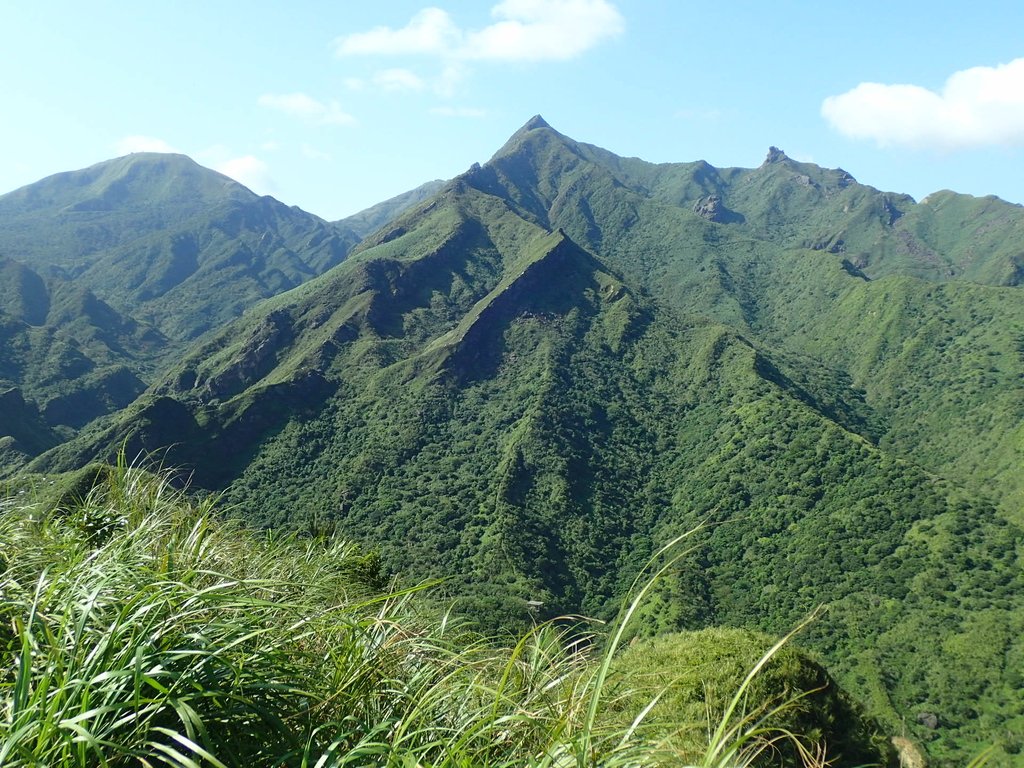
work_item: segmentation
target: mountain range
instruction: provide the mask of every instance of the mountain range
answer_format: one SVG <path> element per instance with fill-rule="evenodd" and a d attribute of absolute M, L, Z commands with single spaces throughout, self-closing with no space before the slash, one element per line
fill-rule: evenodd
<path fill-rule="evenodd" d="M 149 453 L 187 473 L 194 490 L 217 492 L 252 525 L 345 535 L 374 545 L 390 569 L 414 580 L 441 576 L 462 610 L 490 628 L 532 621 L 531 603 L 546 617 L 575 612 L 610 620 L 644 561 L 666 541 L 695 528 L 693 549 L 645 603 L 638 631 L 645 635 L 721 624 L 784 633 L 820 604 L 829 608 L 802 640 L 892 732 L 907 731 L 939 764 L 961 762 L 989 742 L 1007 762 L 1024 749 L 1024 582 L 1020 560 L 1024 511 L 1024 209 L 1000 200 L 939 192 L 919 201 L 859 184 L 848 172 L 795 161 L 773 146 L 759 168 L 716 168 L 704 162 L 652 164 L 569 139 L 537 117 L 528 122 L 488 161 L 447 182 L 433 182 L 340 222 L 328 222 L 249 190 L 178 155 L 137 154 L 46 179 L 0 198 L 0 461 L 7 475 L 66 473 L 117 454 Z"/>

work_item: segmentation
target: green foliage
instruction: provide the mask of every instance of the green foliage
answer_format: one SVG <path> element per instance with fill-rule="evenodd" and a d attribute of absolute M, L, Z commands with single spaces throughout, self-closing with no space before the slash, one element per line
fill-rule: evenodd
<path fill-rule="evenodd" d="M 653 703 L 636 732 L 652 742 L 667 745 L 696 765 L 707 746 L 707 733 L 719 727 L 722 719 L 732 717 L 776 734 L 793 733 L 825 750 L 831 765 L 895 765 L 895 755 L 878 724 L 865 717 L 823 668 L 790 646 L 775 651 L 757 676 L 743 688 L 744 678 L 759 662 L 772 641 L 764 636 L 738 629 L 712 628 L 688 633 L 667 635 L 633 644 L 615 661 L 613 683 L 623 689 L 623 695 L 612 699 L 611 710 L 619 710 L 623 722 L 647 702 Z M 769 746 L 763 743 L 754 764 L 800 764 L 803 742 L 778 739 Z M 738 690 L 744 691 L 737 710 L 727 715 Z"/>
<path fill-rule="evenodd" d="M 0 472 L 9 472 L 101 416 L 130 405 L 187 341 L 240 315 L 255 302 L 302 283 L 340 262 L 359 238 L 343 221 L 333 225 L 268 198 L 259 198 L 240 185 L 181 156 L 143 153 L 52 177 L 0 197 L 0 390 L 18 387 L 30 410 L 38 410 L 42 425 L 27 426 L 36 416 L 12 412 L 0 418 Z M 362 218 L 379 222 L 422 198 L 426 187 Z"/>
<path fill-rule="evenodd" d="M 362 239 L 393 220 L 406 209 L 416 205 L 431 197 L 443 187 L 445 182 L 441 180 L 435 180 L 423 184 L 413 189 L 381 202 L 337 222 L 338 225 L 349 229 Z"/>
<path fill-rule="evenodd" d="M 10 292 L 0 308 L 0 388 L 7 389 L 5 414 L 0 417 L 0 435 L 12 436 L 26 456 L 34 456 L 66 438 L 71 431 L 101 416 L 129 405 L 146 387 L 140 376 L 151 374 L 168 347 L 166 340 L 160 334 L 125 317 L 87 291 L 57 279 L 47 288 L 37 274 L 20 265 L 22 276 L 33 275 L 37 291 Z"/>
<path fill-rule="evenodd" d="M 447 616 L 425 608 L 417 591 L 381 591 L 382 576 L 374 559 L 337 540 L 259 534 L 211 517 L 210 502 L 196 503 L 170 487 L 167 476 L 122 464 L 111 467 L 78 502 L 57 507 L 7 498 L 0 507 L 0 529 L 5 545 L 0 561 L 0 761 L 6 766 L 140 764 L 179 766 L 349 765 L 546 766 L 676 765 L 683 753 L 650 743 L 617 719 L 632 710 L 620 698 L 606 716 L 603 695 L 615 645 L 594 658 L 584 637 L 550 623 L 532 628 L 508 648 L 488 643 Z M 720 734 L 705 744 L 708 755 L 734 755 L 749 734 Z M 615 674 L 620 693 L 637 698 L 621 668 Z M 754 674 L 737 687 L 745 695 Z M 726 765 L 716 757 L 703 765 Z"/>
<path fill-rule="evenodd" d="M 291 288 L 339 263 L 358 239 L 353 232 L 266 197 L 260 198 L 242 186 L 179 155 L 139 153 L 68 173 L 58 174 L 0 197 L 0 254 L 17 259 L 46 275 L 65 278 L 92 292 L 119 311 L 155 327 L 172 339 L 189 340 L 236 317 L 258 300 Z"/>
<path fill-rule="evenodd" d="M 775 149 L 757 169 L 715 169 L 705 163 L 652 165 L 572 141 L 535 118 L 484 166 L 476 166 L 369 237 L 326 274 L 296 263 L 244 299 L 276 294 L 174 356 L 139 399 L 31 461 L 33 472 L 67 471 L 116 453 L 159 451 L 204 489 L 222 492 L 237 514 L 256 526 L 356 538 L 378 551 L 384 568 L 423 578 L 447 577 L 446 589 L 481 627 L 510 629 L 573 611 L 609 620 L 657 543 L 706 522 L 696 555 L 658 581 L 627 632 L 639 636 L 725 624 L 782 633 L 820 603 L 830 608 L 805 641 L 890 729 L 927 743 L 930 759 L 961 763 L 995 741 L 998 760 L 1017 754 L 1024 707 L 1018 696 L 1022 601 L 1019 557 L 1024 363 L 1024 317 L 1018 297 L 1020 208 L 943 192 L 921 203 L 859 185 L 847 173 L 793 161 Z M 124 293 L 122 300 L 185 324 L 226 280 L 253 285 L 216 255 L 245 253 L 257 266 L 274 263 L 254 239 L 276 207 L 255 202 L 230 186 L 223 221 L 214 191 L 200 185 L 209 204 L 195 242 L 155 240 L 123 257 L 152 297 Z M 12 342 L 13 384 L 29 380 L 29 369 L 75 371 L 85 354 L 54 331 L 49 345 Z M 189 243 L 204 242 L 211 272 L 188 268 Z M 94 168 L 102 190 L 132 163 Z M 28 303 L 5 292 L 1 299 L 20 318 Z M 44 332 L 18 319 L 10 339 Z M 24 193 L 5 202 L 30 219 Z M 5 453 L 24 463 L 30 456 L 8 440 Z M 127 368 L 159 364 L 142 353 Z M 936 730 L 917 719 L 936 714 Z"/>

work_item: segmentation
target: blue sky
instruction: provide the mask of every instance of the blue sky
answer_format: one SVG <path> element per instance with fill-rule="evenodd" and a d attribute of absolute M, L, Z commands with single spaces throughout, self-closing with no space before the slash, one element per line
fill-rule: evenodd
<path fill-rule="evenodd" d="M 332 220 L 432 179 L 450 177 L 489 157 L 527 119 L 538 112 L 564 134 L 617 152 L 658 162 L 705 160 L 717 166 L 757 166 L 772 144 L 798 159 L 846 169 L 865 184 L 920 197 L 942 188 L 1024 202 L 1024 4 L 1015 1 L 960 5 L 918 2 L 689 2 L 685 0 L 459 0 L 362 2 L 322 1 L 45 2 L 0 4 L 0 80 L 4 117 L 0 122 L 0 193 L 56 172 L 78 168 L 134 150 L 174 150 L 233 176 L 254 189 Z"/>

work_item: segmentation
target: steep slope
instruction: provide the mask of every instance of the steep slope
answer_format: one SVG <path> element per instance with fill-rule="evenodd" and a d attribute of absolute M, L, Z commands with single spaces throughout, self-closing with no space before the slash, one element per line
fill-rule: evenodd
<path fill-rule="evenodd" d="M 338 263 L 360 237 L 342 222 L 332 225 L 268 198 L 261 198 L 227 178 L 178 155 L 140 154 L 101 163 L 85 170 L 59 174 L 0 197 L 0 388 L 7 392 L 8 413 L 0 421 L 0 437 L 10 444 L 0 457 L 0 474 L 16 470 L 26 459 L 69 438 L 93 419 L 128 405 L 151 383 L 166 361 L 196 335 L 230 320 L 260 299 L 290 288 Z M 423 197 L 435 184 L 417 189 L 356 216 L 377 226 Z"/>
<path fill-rule="evenodd" d="M 140 153 L 101 163 L 83 170 L 59 174 L 0 197 L 0 254 L 19 260 L 43 274 L 70 278 L 119 310 L 154 325 L 171 338 L 190 339 L 233 318 L 258 300 L 295 286 L 339 263 L 359 238 L 355 233 L 267 197 L 260 198 L 239 184 L 180 155 Z"/>
<path fill-rule="evenodd" d="M 5 391 L 0 419 L 0 440 L 9 440 L 11 447 L 0 456 L 0 474 L 12 471 L 27 459 L 73 435 L 75 430 L 98 417 L 129 405 L 147 388 L 143 378 L 151 376 L 171 347 L 160 333 L 117 312 L 86 289 L 56 278 L 48 283 L 23 264 L 0 258 L 0 274 L 4 279 L 0 293 L 0 389 Z"/>
<path fill-rule="evenodd" d="M 1020 477 L 1024 322 L 1018 288 L 1020 209 L 1004 203 L 940 193 L 921 203 L 861 186 L 846 173 L 795 162 L 775 148 L 757 169 L 716 169 L 704 163 L 653 165 L 574 142 L 535 117 L 495 155 L 379 230 L 343 263 L 208 335 L 138 400 L 34 461 L 36 469 L 71 468 L 116 449 L 159 451 L 172 464 L 193 468 L 196 485 L 223 491 L 262 524 L 341 532 L 377 543 L 390 566 L 416 577 L 443 574 L 472 614 L 491 625 L 526 617 L 526 600 L 543 602 L 543 612 L 580 611 L 607 617 L 643 559 L 659 543 L 702 522 L 710 524 L 689 561 L 661 584 L 644 617 L 649 631 L 725 623 L 782 631 L 820 602 L 832 607 L 812 640 L 849 685 L 893 724 L 904 718 L 937 757 L 964 757 L 983 739 L 1013 751 L 1022 716 L 1013 681 L 1021 656 L 1020 530 L 997 516 L 988 496 L 1012 519 L 1023 487 Z M 76 198 L 63 178 L 42 184 L 35 198 L 21 190 L 11 222 L 65 216 L 71 256 L 51 276 L 7 260 L 0 300 L 6 330 L 4 453 L 21 463 L 70 435 L 70 416 L 119 409 L 142 389 L 138 371 L 160 352 L 131 358 L 146 330 L 87 290 L 55 280 L 60 273 L 89 284 L 125 253 L 139 285 L 111 284 L 143 316 L 169 306 L 164 323 L 185 322 L 207 297 L 191 279 L 216 283 L 236 273 L 215 255 L 232 232 L 237 266 L 263 270 L 262 251 L 248 244 L 279 205 L 188 169 L 178 198 L 174 172 L 113 165 L 78 178 Z M 158 230 L 101 249 L 77 239 L 78 215 L 112 215 Z M 101 381 L 120 360 L 135 379 L 115 398 L 60 389 L 93 374 Z M 204 264 L 174 287 L 188 240 L 164 240 L 169 231 L 205 237 Z M 138 210 L 135 184 L 148 188 L 160 211 Z M 187 229 L 219 206 L 236 216 Z M 204 212 L 189 209 L 188 197 L 204 200 Z"/>
<path fill-rule="evenodd" d="M 775 249 L 810 249 L 840 255 L 871 279 L 895 272 L 940 281 L 955 279 L 995 285 L 1017 285 L 1024 256 L 1024 208 L 992 197 L 980 199 L 948 192 L 935 193 L 917 205 L 909 196 L 882 192 L 859 183 L 846 171 L 797 162 L 773 146 L 761 167 L 716 169 L 704 162 L 653 164 L 634 158 L 623 158 L 563 136 L 537 117 L 526 124 L 495 154 L 476 184 L 514 199 L 529 215 L 552 226 L 562 226 L 583 243 L 602 252 L 620 251 L 620 257 L 639 262 L 657 257 L 657 248 L 631 254 L 628 245 L 650 226 L 674 229 L 695 216 L 708 224 L 695 232 L 740 240 L 768 240 Z"/>
<path fill-rule="evenodd" d="M 0 389 L 0 467 L 17 467 L 23 464 L 29 459 L 58 444 L 59 438 L 43 420 L 35 403 L 27 402 L 19 388 Z"/>
<path fill-rule="evenodd" d="M 474 168 L 376 233 L 329 273 L 269 300 L 195 347 L 137 402 L 34 461 L 35 470 L 70 468 L 117 449 L 158 451 L 170 464 L 193 469 L 195 485 L 222 491 L 259 524 L 340 533 L 376 543 L 389 566 L 414 577 L 446 576 L 466 611 L 492 626 L 528 618 L 527 600 L 542 602 L 545 615 L 575 610 L 607 618 L 649 552 L 659 544 L 704 522 L 697 549 L 660 587 L 645 619 L 650 632 L 728 623 L 784 631 L 822 602 L 831 608 L 811 638 L 843 680 L 895 728 L 901 721 L 940 758 L 962 760 L 983 740 L 1018 749 L 1024 710 L 1014 693 L 1024 634 L 1019 530 L 975 494 L 885 450 L 926 456 L 926 443 L 897 437 L 898 404 L 863 386 L 875 357 L 842 335 L 839 321 L 860 292 L 880 291 L 895 278 L 872 280 L 840 250 L 804 248 L 809 231 L 826 231 L 848 203 L 884 232 L 886 195 L 856 185 L 842 171 L 815 171 L 808 186 L 778 152 L 760 170 L 719 172 L 703 164 L 653 166 L 576 144 L 535 118 L 488 164 Z M 1016 296 L 1014 289 L 899 279 L 957 294 L 961 288 Z M 819 221 L 802 221 L 803 194 L 826 206 Z M 900 306 L 879 293 L 882 305 L 904 319 L 933 305 Z M 886 343 L 906 345 L 906 330 L 896 323 Z M 745 179 L 762 193 L 731 193 Z M 983 408 L 987 389 L 968 394 Z"/>
<path fill-rule="evenodd" d="M 361 238 L 368 236 L 381 227 L 387 224 L 407 209 L 434 195 L 444 186 L 445 180 L 434 180 L 423 184 L 413 189 L 389 199 L 376 204 L 364 210 L 340 220 L 336 224 L 353 232 Z"/>
<path fill-rule="evenodd" d="M 714 318 L 787 355 L 816 402 L 834 401 L 830 415 L 852 430 L 877 440 L 896 453 L 994 497 L 1004 514 L 1022 522 L 1024 444 L 1020 439 L 1024 413 L 1020 384 L 1024 377 L 1022 298 L 1015 286 L 1024 254 L 1024 209 L 998 200 L 937 192 L 921 203 L 859 184 L 846 172 L 796 162 L 774 147 L 759 169 L 720 169 L 701 163 L 653 165 L 570 140 L 536 117 L 514 135 L 488 164 L 466 175 L 469 184 L 512 201 L 519 213 L 545 227 L 559 227 L 637 285 L 684 315 Z"/>
<path fill-rule="evenodd" d="M 0 311 L 14 319 L 32 325 L 41 325 L 45 323 L 50 307 L 50 299 L 49 292 L 42 277 L 22 263 L 0 256 Z"/>

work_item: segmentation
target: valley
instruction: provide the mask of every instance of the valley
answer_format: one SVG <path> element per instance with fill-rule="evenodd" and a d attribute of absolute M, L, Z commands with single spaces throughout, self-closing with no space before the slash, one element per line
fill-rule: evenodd
<path fill-rule="evenodd" d="M 645 562 L 667 542 L 694 529 L 692 550 L 655 584 L 628 631 L 637 643 L 718 626 L 783 636 L 822 605 L 826 610 L 797 640 L 892 735 L 910 736 L 936 765 L 962 765 L 990 744 L 1000 766 L 1019 759 L 1024 729 L 1024 578 L 1021 567 L 1024 517 L 1024 209 L 1001 200 L 938 192 L 920 201 L 860 184 L 847 172 L 795 161 L 773 146 L 758 168 L 716 168 L 703 161 L 654 165 L 572 140 L 536 116 L 487 161 L 446 182 L 433 182 L 349 219 L 331 223 L 248 190 L 182 156 L 141 153 L 50 178 L 0 197 L 0 474 L 11 488 L 67 477 L 123 454 L 174 469 L 196 496 L 216 495 L 221 510 L 252 528 L 358 541 L 404 584 L 441 578 L 444 599 L 483 632 L 524 631 L 535 621 L 573 614 L 613 622 Z"/>

